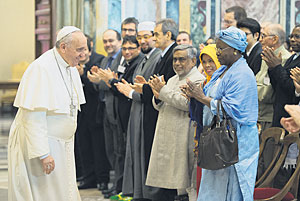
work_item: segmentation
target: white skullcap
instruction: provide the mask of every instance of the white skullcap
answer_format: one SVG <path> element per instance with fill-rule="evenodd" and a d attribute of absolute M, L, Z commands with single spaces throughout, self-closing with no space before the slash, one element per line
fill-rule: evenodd
<path fill-rule="evenodd" d="M 76 31 L 82 31 L 78 28 L 73 26 L 64 26 L 58 33 L 57 35 L 56 42 L 60 40 L 64 37 L 71 33 L 75 32 Z"/>
<path fill-rule="evenodd" d="M 144 21 L 146 22 L 142 22 L 138 24 L 138 32 L 141 31 L 154 31 L 155 23 L 150 21 Z"/>

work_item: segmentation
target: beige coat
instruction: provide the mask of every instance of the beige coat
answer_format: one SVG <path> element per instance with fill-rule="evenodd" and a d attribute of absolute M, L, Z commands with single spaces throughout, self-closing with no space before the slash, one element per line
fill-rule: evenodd
<path fill-rule="evenodd" d="M 260 71 L 256 74 L 256 78 L 258 91 L 259 111 L 258 121 L 261 122 L 272 122 L 273 114 L 274 93 L 274 91 L 270 82 L 270 79 L 268 73 L 268 67 L 264 60 L 262 63 Z M 284 65 L 287 60 L 291 55 L 285 48 L 283 45 L 282 45 L 273 52 L 277 55 L 281 52 L 282 60 L 282 66 L 285 66 Z"/>
<path fill-rule="evenodd" d="M 169 79 L 168 83 L 160 90 L 159 98 L 162 102 L 156 105 L 153 100 L 153 105 L 159 112 L 150 160 L 146 183 L 146 185 L 171 189 L 184 189 L 190 187 L 191 183 L 191 174 L 194 160 L 193 153 L 193 136 L 194 130 L 190 123 L 188 102 L 186 98 L 182 96 L 179 86 L 186 84 L 186 78 L 189 78 L 193 82 L 199 83 L 205 79 L 203 75 L 202 76 L 195 66 L 188 74 L 182 77 L 176 75 Z"/>

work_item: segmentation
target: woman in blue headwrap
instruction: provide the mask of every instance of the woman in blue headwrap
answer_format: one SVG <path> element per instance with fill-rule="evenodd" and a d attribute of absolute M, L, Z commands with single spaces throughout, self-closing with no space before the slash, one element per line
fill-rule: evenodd
<path fill-rule="evenodd" d="M 218 170 L 210 170 L 202 169 L 202 175 L 198 198 L 198 201 L 252 201 L 255 183 L 258 162 L 259 146 L 258 132 L 256 124 L 258 113 L 258 107 L 257 88 L 254 75 L 242 55 L 247 45 L 245 33 L 234 27 L 229 27 L 228 29 L 220 31 L 217 35 L 216 47 L 218 60 L 222 66 L 214 73 L 210 81 L 202 88 L 189 81 L 187 86 L 182 88 L 183 92 L 191 98 L 191 105 L 190 110 L 192 120 L 196 121 L 198 126 L 206 126 L 210 123 L 212 116 L 216 114 L 217 100 L 221 100 L 222 105 L 237 131 L 239 162 L 229 167 Z"/>

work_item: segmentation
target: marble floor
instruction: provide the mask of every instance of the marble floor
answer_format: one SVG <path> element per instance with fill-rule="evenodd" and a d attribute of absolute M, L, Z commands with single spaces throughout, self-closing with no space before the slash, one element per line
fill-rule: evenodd
<path fill-rule="evenodd" d="M 13 120 L 14 114 L 12 114 L 9 110 L 9 108 L 0 108 L 0 161 L 0 201 L 6 201 L 8 200 L 7 196 L 8 188 L 8 181 L 7 162 L 7 146 L 9 129 L 11 124 Z M 82 201 L 107 201 L 110 199 L 104 199 L 103 194 L 102 196 L 101 192 L 96 189 L 89 189 L 85 190 L 80 190 L 80 194 L 82 199 Z"/>

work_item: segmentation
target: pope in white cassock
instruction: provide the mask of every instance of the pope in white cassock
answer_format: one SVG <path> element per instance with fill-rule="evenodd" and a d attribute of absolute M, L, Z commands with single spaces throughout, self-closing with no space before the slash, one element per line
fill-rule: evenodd
<path fill-rule="evenodd" d="M 77 187 L 75 173 L 74 150 L 74 135 L 76 128 L 77 112 L 80 108 L 80 104 L 84 104 L 85 100 L 79 74 L 75 66 L 77 65 L 80 59 L 85 56 L 84 51 L 87 47 L 86 37 L 78 28 L 71 26 L 66 26 L 57 33 L 56 47 L 46 52 L 33 62 L 28 68 L 24 74 L 20 84 L 14 104 L 14 106 L 19 108 L 16 116 L 10 130 L 8 149 L 8 164 L 9 184 L 8 195 L 9 201 L 77 201 L 81 200 Z"/>

